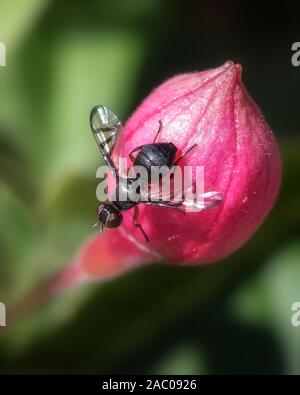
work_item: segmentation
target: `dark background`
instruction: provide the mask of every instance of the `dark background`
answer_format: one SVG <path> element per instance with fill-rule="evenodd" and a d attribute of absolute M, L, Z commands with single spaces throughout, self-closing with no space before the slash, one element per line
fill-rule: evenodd
<path fill-rule="evenodd" d="M 107 284 L 90 284 L 77 288 L 15 324 L 0 332 L 0 373 L 166 373 L 171 374 L 226 373 L 300 373 L 300 328 L 291 325 L 292 304 L 300 300 L 299 173 L 300 169 L 299 108 L 300 67 L 293 67 L 291 45 L 300 40 L 299 3 L 290 1 L 281 2 L 225 1 L 118 0 L 98 1 L 2 0 L 0 6 L 0 39 L 7 47 L 7 67 L 0 70 L 0 301 L 11 305 L 38 283 L 70 260 L 81 243 L 90 235 L 97 202 L 95 195 L 98 155 L 88 129 L 88 112 L 97 103 L 107 103 L 124 121 L 152 88 L 174 74 L 219 66 L 230 59 L 243 64 L 243 80 L 249 92 L 262 109 L 279 142 L 283 161 L 283 182 L 278 202 L 268 219 L 248 244 L 226 260 L 210 267 L 176 268 L 161 264 L 137 270 Z"/>

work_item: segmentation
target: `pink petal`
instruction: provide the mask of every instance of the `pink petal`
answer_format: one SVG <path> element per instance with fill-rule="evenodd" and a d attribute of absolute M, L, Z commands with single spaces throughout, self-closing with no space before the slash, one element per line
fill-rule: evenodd
<path fill-rule="evenodd" d="M 150 240 L 146 242 L 138 229 L 132 225 L 132 210 L 124 213 L 123 226 L 117 230 L 109 230 L 99 237 L 92 238 L 81 250 L 78 261 L 91 277 L 109 277 L 144 263 L 163 259 L 172 264 L 199 264 L 217 261 L 233 252 L 246 242 L 257 229 L 272 208 L 279 190 L 281 175 L 281 163 L 278 148 L 272 133 L 259 109 L 247 93 L 241 80 L 241 66 L 227 61 L 223 66 L 202 72 L 190 73 L 173 77 L 161 85 L 150 94 L 137 109 L 127 123 L 119 142 L 122 150 L 117 154 L 127 158 L 129 152 L 137 146 L 152 142 L 158 128 L 158 120 L 162 121 L 163 127 L 159 141 L 173 142 L 178 149 L 178 155 L 194 143 L 199 144 L 183 161 L 182 165 L 204 166 L 206 183 L 214 185 L 216 189 L 224 195 L 224 201 L 220 205 L 202 212 L 182 214 L 170 209 L 140 206 L 140 221 Z"/>

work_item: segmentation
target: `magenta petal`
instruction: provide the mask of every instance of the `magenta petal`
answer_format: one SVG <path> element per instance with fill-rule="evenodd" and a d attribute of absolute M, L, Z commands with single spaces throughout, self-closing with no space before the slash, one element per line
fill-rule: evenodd
<path fill-rule="evenodd" d="M 81 271 L 89 277 L 98 277 L 102 279 L 109 279 L 141 265 L 162 259 L 158 254 L 153 251 L 151 251 L 149 246 L 145 246 L 136 240 L 131 235 L 125 233 L 123 229 L 119 228 L 120 229 L 107 230 L 99 236 L 96 236 L 87 241 L 85 244 L 80 250 L 72 266 L 81 267 Z"/>

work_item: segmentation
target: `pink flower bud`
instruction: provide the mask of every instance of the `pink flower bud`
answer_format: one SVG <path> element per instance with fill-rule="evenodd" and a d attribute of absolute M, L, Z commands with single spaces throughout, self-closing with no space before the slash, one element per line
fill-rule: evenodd
<path fill-rule="evenodd" d="M 204 166 L 205 183 L 209 183 L 224 195 L 224 201 L 219 205 L 204 211 L 188 213 L 183 215 L 175 210 L 140 205 L 140 221 L 149 238 L 149 243 L 145 241 L 140 231 L 132 223 L 132 209 L 125 213 L 122 227 L 118 229 L 106 230 L 103 235 L 92 239 L 80 253 L 78 262 L 90 275 L 103 277 L 142 263 L 157 260 L 164 260 L 172 264 L 199 264 L 217 261 L 233 252 L 249 239 L 262 222 L 273 206 L 279 189 L 281 174 L 281 165 L 278 147 L 271 131 L 259 109 L 247 93 L 241 80 L 241 66 L 227 61 L 223 66 L 202 72 L 182 74 L 169 79 L 152 92 L 137 109 L 127 123 L 120 138 L 121 156 L 128 157 L 129 152 L 138 146 L 152 142 L 157 131 L 159 119 L 162 121 L 162 130 L 158 140 L 174 143 L 178 149 L 178 156 L 194 143 L 198 146 L 186 156 L 181 165 Z"/>

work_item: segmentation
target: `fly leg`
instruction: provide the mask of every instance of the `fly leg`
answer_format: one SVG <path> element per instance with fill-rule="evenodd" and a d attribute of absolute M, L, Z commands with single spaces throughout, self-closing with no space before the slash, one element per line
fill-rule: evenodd
<path fill-rule="evenodd" d="M 133 223 L 134 226 L 138 227 L 143 234 L 145 238 L 146 241 L 149 242 L 149 239 L 142 227 L 142 226 L 138 221 L 139 209 L 137 205 L 135 206 L 134 206 Z"/>
<path fill-rule="evenodd" d="M 162 129 L 162 122 L 161 120 L 157 121 L 159 122 L 159 127 L 157 132 L 153 141 L 153 143 L 154 145 L 157 141 L 159 135 Z"/>
<path fill-rule="evenodd" d="M 153 206 L 169 208 L 174 209 L 181 213 L 185 215 L 186 214 L 185 210 L 182 205 L 182 203 L 171 203 L 167 201 L 156 201 L 158 202 L 152 201 L 149 201 L 145 202 L 140 202 L 142 203 L 149 206 Z"/>
<path fill-rule="evenodd" d="M 176 166 L 189 152 L 197 146 L 197 144 L 195 144 L 193 145 L 189 148 L 182 154 L 180 156 L 175 162 L 173 166 Z"/>
<path fill-rule="evenodd" d="M 133 154 L 133 153 L 141 150 L 144 146 L 144 145 L 137 147 L 134 149 L 129 153 L 129 157 L 132 162 L 133 163 L 134 163 L 135 157 Z"/>

